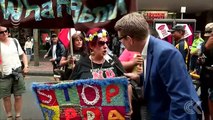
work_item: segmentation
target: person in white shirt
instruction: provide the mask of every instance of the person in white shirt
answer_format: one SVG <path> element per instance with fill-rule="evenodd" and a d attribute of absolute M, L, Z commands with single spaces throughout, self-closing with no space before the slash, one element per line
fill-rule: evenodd
<path fill-rule="evenodd" d="M 28 55 L 29 56 L 28 61 L 31 59 L 32 51 L 33 46 L 33 42 L 31 40 L 29 36 L 28 35 L 27 40 L 25 43 L 24 49 L 26 53 L 26 55 Z"/>
<path fill-rule="evenodd" d="M 22 95 L 25 91 L 25 85 L 24 78 L 21 72 L 26 73 L 29 71 L 27 58 L 20 45 L 17 39 L 8 37 L 8 31 L 6 27 L 2 26 L 0 26 L 0 44 L 1 68 L 0 87 L 0 100 L 2 97 L 3 101 L 3 105 L 5 109 L 7 120 L 11 120 L 13 119 L 12 112 L 12 105 L 11 94 L 15 95 L 14 96 L 14 101 L 15 119 L 18 120 L 23 120 L 21 119 L 22 99 Z M 23 71 L 21 67 L 22 65 L 19 57 L 21 54 L 24 66 Z"/>
<path fill-rule="evenodd" d="M 45 45 L 47 52 L 51 46 L 51 39 L 48 35 L 45 39 Z"/>

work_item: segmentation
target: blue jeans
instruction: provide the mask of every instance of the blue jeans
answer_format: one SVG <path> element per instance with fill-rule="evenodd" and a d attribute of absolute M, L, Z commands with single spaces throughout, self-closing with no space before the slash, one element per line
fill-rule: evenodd
<path fill-rule="evenodd" d="M 32 49 L 30 48 L 26 48 L 26 55 L 32 55 Z"/>

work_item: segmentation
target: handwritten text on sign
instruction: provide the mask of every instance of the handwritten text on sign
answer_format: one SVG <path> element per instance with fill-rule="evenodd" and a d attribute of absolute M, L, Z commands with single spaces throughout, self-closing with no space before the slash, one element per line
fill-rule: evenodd
<path fill-rule="evenodd" d="M 98 6 L 92 9 L 88 7 L 84 4 L 83 0 L 50 0 L 46 2 L 44 2 L 40 5 L 35 3 L 38 3 L 27 0 L 17 0 L 17 4 L 16 6 L 14 0 L 13 2 L 8 0 L 0 0 L 0 10 L 2 11 L 3 15 L 3 19 L 8 20 L 11 16 L 11 21 L 12 19 L 15 23 L 21 20 L 30 17 L 33 13 L 35 21 L 41 21 L 43 17 L 44 18 L 52 19 L 55 18 L 62 18 L 65 13 L 63 13 L 63 7 L 64 5 L 66 11 L 65 11 L 67 15 L 72 15 L 74 23 L 78 23 L 95 22 L 93 23 L 102 22 L 106 22 L 104 21 L 115 19 L 117 16 L 117 11 L 120 11 L 122 15 L 127 13 L 126 5 L 124 0 L 116 0 L 113 4 L 109 3 L 103 6 Z M 56 6 L 56 9 L 53 7 Z M 56 3 L 56 5 L 53 4 Z"/>

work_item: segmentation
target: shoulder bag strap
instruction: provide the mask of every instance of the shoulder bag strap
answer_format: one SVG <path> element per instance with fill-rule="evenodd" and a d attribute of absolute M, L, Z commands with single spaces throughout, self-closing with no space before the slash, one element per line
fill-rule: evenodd
<path fill-rule="evenodd" d="M 19 53 L 18 48 L 18 44 L 16 40 L 15 39 L 14 37 L 13 40 L 16 46 L 17 50 L 18 54 Z"/>
<path fill-rule="evenodd" d="M 1 45 L 1 41 L 0 43 L 0 56 L 1 62 L 0 67 L 1 73 L 1 77 L 4 77 L 3 72 L 3 63 L 2 58 Z"/>

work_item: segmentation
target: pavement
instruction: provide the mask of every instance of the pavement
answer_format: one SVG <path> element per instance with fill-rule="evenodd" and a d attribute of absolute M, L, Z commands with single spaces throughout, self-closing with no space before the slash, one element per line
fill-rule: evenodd
<path fill-rule="evenodd" d="M 51 62 L 47 61 L 41 61 L 39 62 L 39 66 L 35 66 L 34 63 L 34 61 L 31 61 L 29 64 L 29 73 L 26 75 L 39 76 L 52 76 L 53 74 L 53 68 Z"/>
<path fill-rule="evenodd" d="M 41 53 L 40 54 L 39 61 L 39 65 L 37 66 L 35 66 L 35 61 L 33 59 L 33 55 L 31 61 L 29 63 L 29 73 L 26 75 L 39 76 L 53 76 L 53 67 L 51 62 L 49 62 L 49 60 L 50 58 L 43 59 L 45 58 L 43 58 L 44 54 L 43 52 Z"/>

